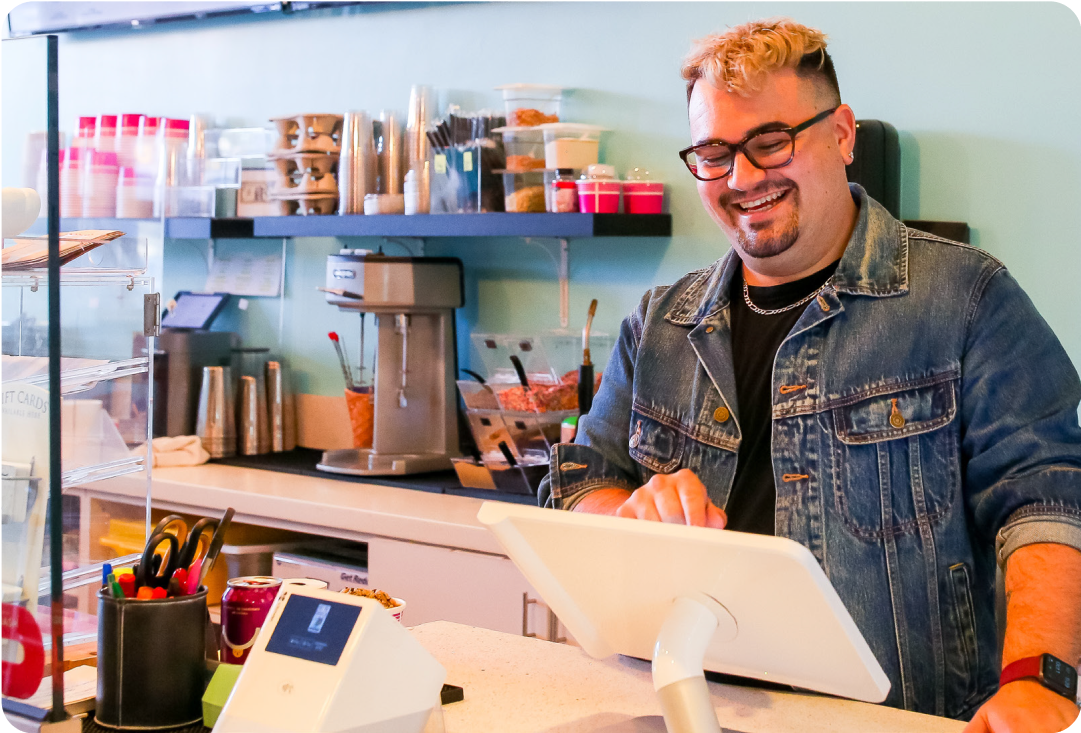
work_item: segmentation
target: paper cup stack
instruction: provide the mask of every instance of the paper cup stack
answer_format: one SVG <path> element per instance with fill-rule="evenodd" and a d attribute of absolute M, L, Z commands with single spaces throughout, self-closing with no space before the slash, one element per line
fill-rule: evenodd
<path fill-rule="evenodd" d="M 335 213 L 338 202 L 338 187 L 337 174 L 340 155 L 343 115 L 331 114 L 301 114 L 272 119 L 278 130 L 279 138 L 274 150 L 269 156 L 274 162 L 277 175 L 269 188 L 269 199 L 279 202 L 281 215 L 322 215 Z"/>

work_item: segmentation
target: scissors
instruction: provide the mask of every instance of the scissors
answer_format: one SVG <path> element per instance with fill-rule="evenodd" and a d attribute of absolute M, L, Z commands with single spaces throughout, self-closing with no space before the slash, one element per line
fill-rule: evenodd
<path fill-rule="evenodd" d="M 166 586 L 173 571 L 182 568 L 190 568 L 195 560 L 205 558 L 209 551 L 214 534 L 220 524 L 217 519 L 203 518 L 196 521 L 189 532 L 185 520 L 178 515 L 173 514 L 165 517 L 156 525 L 151 535 L 151 540 L 160 535 L 174 536 L 177 544 L 169 548 L 162 563 L 167 563 L 175 558 L 175 564 L 172 570 L 164 576 Z M 150 558 L 144 558 L 144 563 L 140 566 L 150 568 L 145 561 L 152 558 L 161 542 L 160 540 L 154 545 L 155 551 Z"/>
<path fill-rule="evenodd" d="M 167 588 L 172 575 L 178 567 L 179 551 L 179 542 L 174 534 L 160 532 L 152 535 L 145 546 L 137 572 L 137 578 L 141 586 Z M 158 549 L 162 543 L 167 543 L 168 547 L 165 555 L 156 571 L 154 560 Z"/>

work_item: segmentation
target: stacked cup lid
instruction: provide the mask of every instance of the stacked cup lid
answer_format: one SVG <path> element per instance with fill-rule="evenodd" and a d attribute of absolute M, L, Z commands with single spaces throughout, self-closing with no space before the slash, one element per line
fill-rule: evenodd
<path fill-rule="evenodd" d="M 279 135 L 274 151 L 268 156 L 274 161 L 277 175 L 270 187 L 269 199 L 281 202 L 282 215 L 333 214 L 338 202 L 337 174 L 340 155 L 343 115 L 331 114 L 301 114 L 293 116 L 273 118 Z"/>

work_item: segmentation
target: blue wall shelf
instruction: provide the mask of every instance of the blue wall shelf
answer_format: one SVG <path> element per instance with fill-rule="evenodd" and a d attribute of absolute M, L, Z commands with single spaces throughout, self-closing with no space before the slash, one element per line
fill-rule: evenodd
<path fill-rule="evenodd" d="M 385 237 L 533 237 L 562 238 L 619 237 L 670 237 L 672 233 L 672 218 L 670 214 L 649 215 L 601 214 L 552 214 L 487 213 L 479 214 L 413 215 L 346 215 L 237 218 L 166 218 L 165 237 L 174 239 L 263 238 L 380 236 Z M 62 231 L 109 228 L 122 230 L 133 221 L 156 221 L 121 219 L 64 219 L 61 223 Z"/>

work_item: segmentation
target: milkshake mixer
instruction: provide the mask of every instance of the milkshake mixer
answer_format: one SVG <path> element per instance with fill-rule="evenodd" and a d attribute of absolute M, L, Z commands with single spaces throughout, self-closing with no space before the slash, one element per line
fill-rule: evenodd
<path fill-rule="evenodd" d="M 326 301 L 344 311 L 374 314 L 377 333 L 373 404 L 374 408 L 372 448 L 325 451 L 317 468 L 329 472 L 358 475 L 398 475 L 452 469 L 451 458 L 459 455 L 456 386 L 457 363 L 454 310 L 463 305 L 462 266 L 458 258 L 412 257 L 392 257 L 367 251 L 348 251 L 328 257 L 326 276 Z"/>

